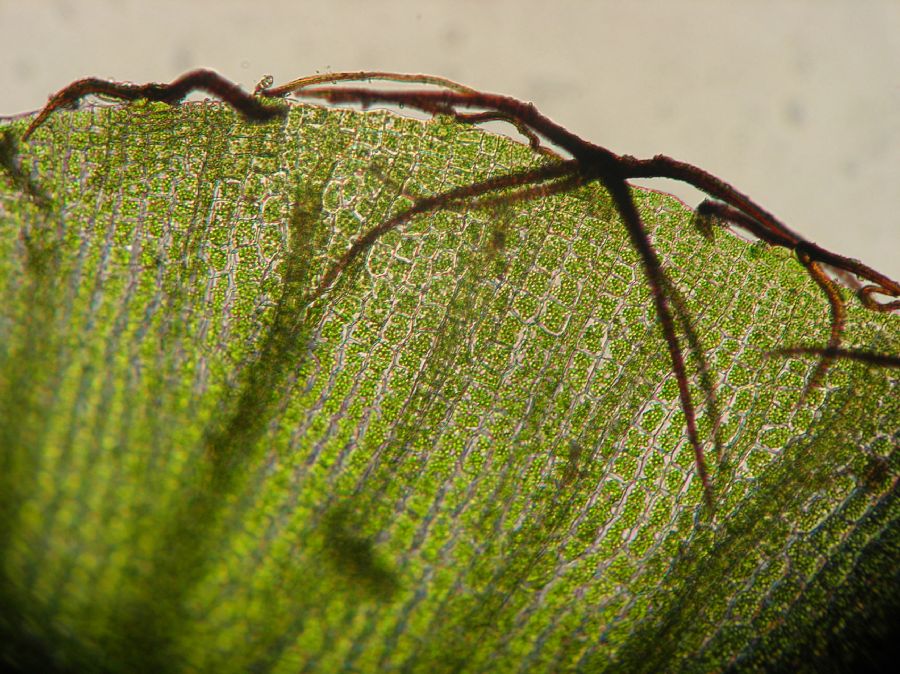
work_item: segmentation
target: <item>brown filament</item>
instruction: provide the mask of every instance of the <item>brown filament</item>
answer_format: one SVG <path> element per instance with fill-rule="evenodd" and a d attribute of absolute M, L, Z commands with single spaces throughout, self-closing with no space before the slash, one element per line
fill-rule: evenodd
<path fill-rule="evenodd" d="M 198 69 L 187 73 L 167 84 L 151 83 L 142 85 L 112 81 L 96 78 L 87 78 L 75 81 L 52 96 L 49 101 L 31 123 L 23 135 L 22 140 L 27 140 L 57 108 L 71 106 L 88 95 L 100 95 L 121 100 L 136 100 L 141 99 L 166 103 L 172 105 L 179 103 L 189 94 L 199 90 L 215 95 L 251 121 L 264 122 L 286 115 L 287 110 L 284 106 L 266 105 L 259 98 L 245 92 L 239 87 L 212 70 Z"/>
<path fill-rule="evenodd" d="M 840 348 L 842 334 L 846 319 L 846 310 L 844 303 L 836 286 L 823 270 L 820 264 L 811 260 L 804 251 L 798 248 L 797 253 L 798 258 L 813 279 L 828 298 L 830 307 L 830 334 L 828 343 L 800 398 L 801 404 L 808 394 L 819 386 L 835 359 L 830 353 L 836 351 Z"/>
<path fill-rule="evenodd" d="M 839 349 L 846 311 L 837 288 L 821 267 L 822 263 L 869 283 L 856 292 L 863 306 L 876 311 L 900 310 L 900 299 L 880 303 L 873 296 L 900 298 L 900 284 L 858 261 L 827 251 L 799 235 L 734 187 L 698 167 L 659 154 L 647 160 L 618 154 L 585 140 L 544 116 L 531 104 L 504 95 L 484 93 L 441 77 L 374 71 L 327 73 L 300 78 L 273 88 L 264 80 L 252 96 L 213 71 L 195 70 L 167 84 L 134 85 L 91 78 L 76 81 L 53 96 L 24 133 L 25 140 L 57 109 L 93 94 L 126 100 L 144 99 L 175 104 L 195 89 L 215 94 L 251 121 L 264 121 L 285 115 L 287 109 L 263 104 L 260 98 L 281 98 L 289 95 L 368 107 L 375 104 L 406 106 L 426 113 L 450 115 L 465 123 L 499 120 L 514 124 L 535 151 L 556 155 L 541 144 L 541 137 L 573 158 L 487 180 L 419 199 L 410 207 L 363 233 L 328 271 L 310 295 L 310 302 L 326 292 L 353 260 L 370 248 L 380 236 L 421 214 L 475 204 L 512 203 L 568 191 L 592 181 L 600 181 L 609 192 L 639 256 L 668 351 L 707 507 L 713 512 L 714 499 L 696 421 L 682 348 L 676 332 L 672 306 L 693 351 L 703 353 L 680 299 L 668 279 L 634 203 L 627 180 L 637 178 L 669 178 L 690 184 L 712 197 L 698 207 L 698 216 L 714 215 L 733 222 L 769 244 L 791 249 L 830 302 L 831 332 L 826 348 L 800 347 L 774 352 L 786 355 L 816 355 L 821 359 L 806 389 L 817 386 L 836 357 L 895 367 L 900 358 Z M 361 87 L 325 86 L 340 82 L 375 80 L 436 86 L 438 90 L 381 90 Z M 701 359 L 701 377 L 710 385 Z M 497 190 L 511 190 L 505 194 L 486 196 Z M 708 399 L 715 406 L 714 390 Z"/>

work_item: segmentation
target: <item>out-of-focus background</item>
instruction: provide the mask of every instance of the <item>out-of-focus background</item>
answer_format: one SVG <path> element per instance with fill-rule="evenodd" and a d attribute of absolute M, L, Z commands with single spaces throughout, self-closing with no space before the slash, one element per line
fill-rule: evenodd
<path fill-rule="evenodd" d="M 895 278 L 900 278 L 900 0 L 575 0 L 548 2 L 541 0 L 252 0 L 0 0 L 0 116 L 40 108 L 49 93 L 80 77 L 90 75 L 137 81 L 168 81 L 189 68 L 212 67 L 250 88 L 266 73 L 279 82 L 320 71 L 378 69 L 437 74 L 480 88 L 531 100 L 547 115 L 583 136 L 617 152 L 643 156 L 664 153 L 701 166 L 745 191 L 799 232 L 835 251 L 856 257 Z M 674 192 L 695 206 L 699 193 L 660 180 L 654 186 Z"/>

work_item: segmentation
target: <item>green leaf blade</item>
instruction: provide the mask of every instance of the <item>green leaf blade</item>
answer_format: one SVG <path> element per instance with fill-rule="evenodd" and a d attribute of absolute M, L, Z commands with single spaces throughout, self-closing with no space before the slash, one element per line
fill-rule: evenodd
<path fill-rule="evenodd" d="M 541 162 L 526 147 L 441 119 L 425 123 L 390 116 L 296 107 L 284 125 L 248 126 L 223 107 L 138 105 L 57 115 L 14 159 L 47 200 L 35 200 L 6 170 L 2 208 L 3 359 L 0 363 L 7 470 L 3 485 L 3 599 L 50 644 L 60 624 L 90 661 L 101 651 L 109 669 L 272 671 L 408 668 L 414 671 L 556 669 L 702 670 L 792 654 L 841 603 L 862 558 L 885 573 L 874 546 L 896 542 L 894 481 L 877 477 L 879 457 L 897 474 L 897 373 L 841 361 L 805 407 L 797 404 L 813 362 L 763 357 L 771 348 L 828 339 L 827 303 L 790 254 L 722 234 L 710 243 L 690 226 L 691 214 L 665 194 L 637 192 L 641 212 L 694 322 L 713 375 L 723 419 L 724 465 L 710 456 L 720 510 L 714 527 L 703 524 L 702 495 L 665 351 L 637 258 L 602 190 L 594 186 L 522 204 L 453 210 L 419 216 L 378 240 L 324 297 L 309 301 L 308 292 L 357 237 L 416 199 Z M 851 304 L 846 340 L 859 348 L 897 353 L 900 345 L 895 316 L 876 315 Z M 62 640 L 54 656 L 65 663 L 72 645 Z M 710 439 L 713 421 L 701 410 L 700 426 Z M 694 361 L 694 392 L 703 399 Z"/>

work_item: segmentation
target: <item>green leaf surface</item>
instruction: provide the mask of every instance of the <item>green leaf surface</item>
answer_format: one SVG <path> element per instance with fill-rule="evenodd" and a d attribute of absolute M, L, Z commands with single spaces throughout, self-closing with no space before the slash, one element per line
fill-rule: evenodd
<path fill-rule="evenodd" d="M 703 671 L 812 665 L 820 658 L 857 658 L 856 632 L 898 604 L 898 376 L 895 370 L 841 360 L 804 403 L 799 398 L 815 364 L 811 359 L 765 358 L 768 349 L 828 341 L 828 302 L 790 253 L 721 232 L 709 241 L 694 228 L 692 212 L 668 195 L 635 190 L 642 216 L 693 321 L 721 410 L 724 457 L 714 457 L 712 416 L 701 404 L 700 417 L 719 510 L 712 521 L 706 511 L 670 364 L 637 255 L 604 191 L 596 185 L 522 203 L 491 202 L 424 214 L 379 238 L 320 298 L 309 294 L 354 239 L 420 198 L 550 160 L 519 144 L 442 117 L 425 123 L 392 115 L 293 106 L 286 122 L 250 126 L 221 104 L 202 103 L 173 108 L 151 103 L 59 113 L 26 144 L 16 145 L 28 119 L 4 125 L 0 187 L 0 646 L 3 666 L 34 671 L 222 672 L 373 671 Z M 845 343 L 858 348 L 900 354 L 898 316 L 865 311 L 851 298 Z M 705 398 L 696 353 L 689 361 L 696 400 Z"/>

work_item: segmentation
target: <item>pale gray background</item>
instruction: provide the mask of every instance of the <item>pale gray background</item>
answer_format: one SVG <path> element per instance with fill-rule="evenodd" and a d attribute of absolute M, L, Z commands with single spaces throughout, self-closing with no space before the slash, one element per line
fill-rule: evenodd
<path fill-rule="evenodd" d="M 785 220 L 788 225 L 833 250 L 859 258 L 897 279 L 900 273 L 900 0 L 664 0 L 628 1 L 458 0 L 448 1 L 258 0 L 254 1 L 0 0 L 0 115 L 40 108 L 49 94 L 76 78 L 92 75 L 137 81 L 167 81 L 193 66 L 212 67 L 250 87 L 266 72 L 278 82 L 324 70 L 384 69 L 442 75 L 479 88 L 531 100 L 548 116 L 614 151 L 642 156 L 665 153 L 708 169 L 742 189 Z M 698 194 L 659 183 L 696 205 Z"/>

